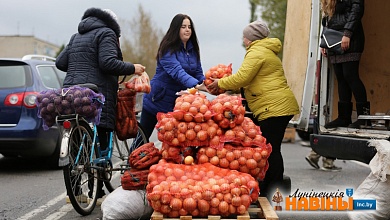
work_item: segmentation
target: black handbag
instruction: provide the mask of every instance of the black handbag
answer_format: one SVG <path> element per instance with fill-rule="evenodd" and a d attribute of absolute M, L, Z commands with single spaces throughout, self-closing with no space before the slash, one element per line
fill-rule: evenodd
<path fill-rule="evenodd" d="M 322 33 L 321 38 L 320 47 L 328 49 L 328 51 L 332 52 L 336 54 L 342 54 L 345 52 L 344 51 L 341 47 L 341 41 L 343 36 L 343 32 L 328 28 L 324 28 Z"/>

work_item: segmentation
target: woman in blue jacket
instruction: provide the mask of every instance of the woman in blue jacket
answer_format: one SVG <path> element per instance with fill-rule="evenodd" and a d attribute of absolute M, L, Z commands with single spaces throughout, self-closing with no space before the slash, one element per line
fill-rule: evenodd
<path fill-rule="evenodd" d="M 189 16 L 184 14 L 177 14 L 172 20 L 169 28 L 166 34 L 161 41 L 156 58 L 157 62 L 156 73 L 151 81 L 151 92 L 145 95 L 143 101 L 143 108 L 140 122 L 146 136 L 150 137 L 157 123 L 156 115 L 159 111 L 165 113 L 173 111 L 175 101 L 177 97 L 176 93 L 182 90 L 194 87 L 200 89 L 205 89 L 203 82 L 205 78 L 203 72 L 200 59 L 200 53 L 199 46 L 193 22 Z"/>

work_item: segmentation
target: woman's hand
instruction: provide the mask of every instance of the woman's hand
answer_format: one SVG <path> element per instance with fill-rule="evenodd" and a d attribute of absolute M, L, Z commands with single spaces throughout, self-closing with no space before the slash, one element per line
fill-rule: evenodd
<path fill-rule="evenodd" d="M 342 38 L 341 47 L 344 51 L 348 50 L 350 45 L 350 38 L 346 36 L 343 36 Z"/>
<path fill-rule="evenodd" d="M 218 83 L 219 79 L 213 79 L 212 78 L 213 82 L 207 86 L 207 89 L 212 93 L 217 94 L 217 93 L 219 89 Z"/>
<path fill-rule="evenodd" d="M 142 74 L 145 70 L 145 66 L 144 66 L 140 64 L 134 64 L 135 70 L 134 74 L 139 75 L 139 76 L 142 75 Z"/>
<path fill-rule="evenodd" d="M 320 48 L 321 50 L 321 54 L 325 57 L 327 57 L 327 50 L 324 48 Z"/>
<path fill-rule="evenodd" d="M 195 88 L 201 91 L 209 92 L 206 87 L 204 83 L 203 83 L 199 85 L 194 86 L 196 87 Z"/>

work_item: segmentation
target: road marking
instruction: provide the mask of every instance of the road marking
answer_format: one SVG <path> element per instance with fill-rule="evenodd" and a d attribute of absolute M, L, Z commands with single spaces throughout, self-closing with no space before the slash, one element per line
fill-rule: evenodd
<path fill-rule="evenodd" d="M 66 191 L 65 193 L 61 194 L 48 202 L 44 205 L 40 206 L 39 208 L 35 209 L 19 218 L 17 219 L 20 220 L 27 220 L 32 218 L 36 216 L 40 213 L 43 212 L 50 207 L 54 205 L 62 200 L 64 200 L 66 196 Z M 45 220 L 51 220 L 58 219 L 64 216 L 69 212 L 73 210 L 73 206 L 71 204 L 67 204 L 63 206 L 58 210 L 58 211 L 46 217 Z M 115 172 L 112 177 L 113 178 L 118 178 L 119 175 L 120 177 L 120 172 Z M 119 165 L 122 162 L 118 162 L 114 164 L 114 167 Z"/>
<path fill-rule="evenodd" d="M 64 193 L 60 195 L 51 200 L 44 205 L 40 206 L 39 208 L 35 209 L 30 212 L 19 218 L 17 219 L 20 220 L 25 220 L 30 219 L 42 212 L 46 210 L 48 208 L 54 205 L 60 201 L 65 199 L 66 195 L 66 193 Z"/>
<path fill-rule="evenodd" d="M 67 204 L 62 207 L 56 212 L 46 217 L 44 220 L 54 220 L 59 219 L 63 217 L 69 212 L 73 210 L 73 206 L 71 204 Z"/>

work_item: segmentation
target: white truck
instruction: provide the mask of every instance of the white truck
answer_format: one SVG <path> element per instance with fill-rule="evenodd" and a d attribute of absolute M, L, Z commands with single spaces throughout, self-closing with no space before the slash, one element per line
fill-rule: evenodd
<path fill-rule="evenodd" d="M 328 130 L 324 128 L 324 124 L 336 118 L 338 97 L 337 92 L 337 83 L 331 65 L 326 57 L 322 57 L 319 49 L 320 35 L 322 30 L 321 19 L 320 0 L 289 0 L 287 7 L 285 36 L 283 54 L 283 63 L 288 81 L 301 107 L 300 115 L 294 118 L 291 123 L 298 131 L 310 132 L 310 145 L 319 155 L 346 160 L 356 160 L 368 164 L 376 152 L 375 148 L 368 146 L 368 140 L 373 139 L 380 139 L 389 140 L 390 136 L 390 42 L 390 20 L 387 16 L 390 12 L 390 0 L 375 0 L 365 1 L 365 12 L 363 18 L 363 23 L 365 34 L 365 47 L 360 64 L 360 76 L 366 88 L 368 99 L 371 104 L 371 115 L 365 116 L 359 116 L 359 119 L 370 120 L 372 125 L 355 129 L 340 127 L 334 130 Z M 354 109 L 352 121 L 356 121 L 356 109 Z"/>

